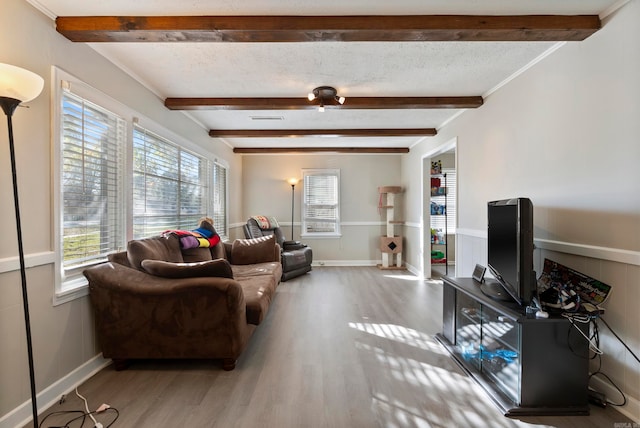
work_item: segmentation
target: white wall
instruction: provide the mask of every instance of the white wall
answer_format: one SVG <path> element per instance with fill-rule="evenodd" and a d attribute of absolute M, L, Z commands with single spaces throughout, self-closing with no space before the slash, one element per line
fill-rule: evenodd
<path fill-rule="evenodd" d="M 291 177 L 302 178 L 302 168 L 340 168 L 341 180 L 340 195 L 342 236 L 338 238 L 303 238 L 302 241 L 312 247 L 315 264 L 322 262 L 326 264 L 380 264 L 379 237 L 387 233 L 384 224 L 386 212 L 379 213 L 378 208 L 379 195 L 377 191 L 378 186 L 399 185 L 401 156 L 396 154 L 390 155 L 365 154 L 357 155 L 333 154 L 319 154 L 317 155 L 243 155 L 243 180 L 245 184 L 243 195 L 243 203 L 245 218 L 255 215 L 274 215 L 284 227 L 286 236 L 290 237 L 291 211 L 291 187 L 285 180 Z M 300 240 L 302 181 L 295 188 L 295 200 L 294 239 Z M 396 197 L 396 219 L 402 219 L 404 193 Z"/>
<path fill-rule="evenodd" d="M 613 286 L 613 294 L 607 304 L 606 320 L 635 352 L 640 356 L 640 312 L 637 308 L 640 301 L 640 153 L 640 24 L 640 1 L 632 1 L 605 20 L 601 30 L 583 42 L 568 43 L 486 98 L 482 108 L 467 111 L 439 132 L 438 136 L 412 149 L 410 154 L 403 158 L 403 184 L 407 184 L 407 221 L 417 222 L 421 216 L 417 183 L 412 178 L 420 175 L 421 157 L 457 136 L 458 224 L 456 275 L 469 277 L 475 263 L 486 263 L 486 201 L 523 195 L 533 200 L 536 244 L 539 248 L 535 255 L 538 270 L 543 259 L 549 257 Z M 640 366 L 603 326 L 601 333 L 605 355 L 602 368 L 631 399 L 624 412 L 640 420 Z M 408 257 L 411 263 L 418 258 L 412 252 Z M 610 389 L 611 400 L 618 400 Z"/>
<path fill-rule="evenodd" d="M 59 391 L 70 386 L 63 382 L 74 376 L 84 376 L 102 362 L 93 358 L 100 352 L 94 337 L 93 321 L 87 297 L 54 307 L 52 301 L 54 286 L 53 249 L 51 136 L 50 77 L 52 65 L 56 65 L 177 134 L 203 147 L 206 151 L 230 164 L 230 222 L 239 221 L 241 203 L 239 193 L 241 167 L 240 160 L 227 146 L 208 137 L 207 132 L 180 113 L 167 110 L 161 100 L 84 44 L 74 44 L 55 32 L 53 21 L 36 10 L 23 0 L 2 0 L 0 19 L 0 61 L 29 69 L 45 78 L 44 92 L 26 108 L 18 108 L 13 118 L 24 243 L 27 262 L 33 266 L 27 272 L 29 299 L 35 358 L 36 386 L 40 394 L 38 401 L 42 409 L 53 398 L 59 398 Z M 0 247 L 0 386 L 0 427 L 12 426 L 31 414 L 30 405 L 22 406 L 30 397 L 25 335 L 17 257 L 17 250 L 6 120 L 2 119 L 0 126 L 0 221 L 5 232 Z"/>

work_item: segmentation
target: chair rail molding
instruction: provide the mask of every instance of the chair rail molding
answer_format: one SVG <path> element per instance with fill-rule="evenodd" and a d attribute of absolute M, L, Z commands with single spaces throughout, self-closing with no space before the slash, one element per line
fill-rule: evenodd
<path fill-rule="evenodd" d="M 34 253 L 25 255 L 25 263 L 27 268 L 30 268 L 55 263 L 55 252 L 41 252 L 39 253 Z M 9 257 L 0 259 L 0 273 L 14 271 L 19 269 L 19 259 L 16 255 L 15 257 Z"/>
<path fill-rule="evenodd" d="M 534 238 L 534 244 L 537 249 L 542 249 L 604 260 L 639 266 L 640 266 L 640 252 L 636 251 L 614 248 L 584 244 L 575 243 L 538 238 Z M 457 228 L 458 235 L 487 239 L 487 234 L 486 230 L 478 230 Z"/>

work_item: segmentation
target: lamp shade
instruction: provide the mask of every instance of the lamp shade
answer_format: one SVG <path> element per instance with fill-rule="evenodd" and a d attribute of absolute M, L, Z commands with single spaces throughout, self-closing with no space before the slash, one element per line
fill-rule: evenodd
<path fill-rule="evenodd" d="M 28 102 L 36 98 L 41 92 L 44 86 L 44 79 L 40 76 L 28 70 L 8 64 L 0 63 L 0 97 L 12 98 L 24 102 Z"/>

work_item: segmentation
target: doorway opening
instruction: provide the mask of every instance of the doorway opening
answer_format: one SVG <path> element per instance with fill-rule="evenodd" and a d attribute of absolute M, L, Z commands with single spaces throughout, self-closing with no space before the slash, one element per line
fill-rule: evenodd
<path fill-rule="evenodd" d="M 423 156 L 422 169 L 422 177 L 423 189 L 422 193 L 423 225 L 422 249 L 423 261 L 423 275 L 424 279 L 433 278 L 439 278 L 445 275 L 455 276 L 457 208 L 457 162 L 456 151 L 457 139 L 454 139 Z"/>

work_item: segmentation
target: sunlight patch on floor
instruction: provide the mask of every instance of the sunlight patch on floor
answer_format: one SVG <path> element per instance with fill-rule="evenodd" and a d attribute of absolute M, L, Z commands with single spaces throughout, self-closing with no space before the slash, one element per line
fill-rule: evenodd
<path fill-rule="evenodd" d="M 442 279 L 439 279 L 429 278 L 424 280 L 425 283 L 431 285 L 442 285 L 443 283 Z"/>
<path fill-rule="evenodd" d="M 372 372 L 376 373 L 375 377 L 370 379 L 370 385 L 373 395 L 372 406 L 385 427 L 427 427 L 440 426 L 444 423 L 449 423 L 452 419 L 456 421 L 456 426 L 481 427 L 486 420 L 495 421 L 498 410 L 486 399 L 482 398 L 483 393 L 468 376 L 449 367 L 447 362 L 443 367 L 400 355 L 396 352 L 358 342 L 355 346 L 365 354 L 367 359 L 371 358 L 377 363 Z M 506 418 L 498 423 L 495 427 L 512 427 L 517 425 Z M 387 394 L 387 389 L 395 391 L 404 390 L 408 394 L 400 396 Z M 392 385 L 398 383 L 406 385 L 401 388 Z"/>
<path fill-rule="evenodd" d="M 349 327 L 365 333 L 388 339 L 442 355 L 448 355 L 444 348 L 440 345 L 430 336 L 417 330 L 394 324 L 385 324 L 365 323 L 349 322 Z"/>
<path fill-rule="evenodd" d="M 382 394 L 373 397 L 373 406 L 378 413 L 387 414 L 393 422 L 389 421 L 387 417 L 385 427 L 427 427 L 438 426 L 437 420 L 436 422 L 432 416 L 428 422 L 417 407 L 408 407 L 397 399 L 393 399 Z"/>
<path fill-rule="evenodd" d="M 412 274 L 408 273 L 404 274 L 384 274 L 383 276 L 386 278 L 396 279 L 414 281 L 419 280 L 420 278 Z"/>
<path fill-rule="evenodd" d="M 471 380 L 466 374 L 458 372 L 411 358 L 400 356 L 379 347 L 373 346 L 360 342 L 356 342 L 356 347 L 361 350 L 371 353 L 381 367 L 380 372 L 385 373 L 393 380 L 401 381 L 420 388 L 429 387 L 428 391 L 436 391 L 440 394 L 456 394 L 467 393 L 472 385 Z"/>

